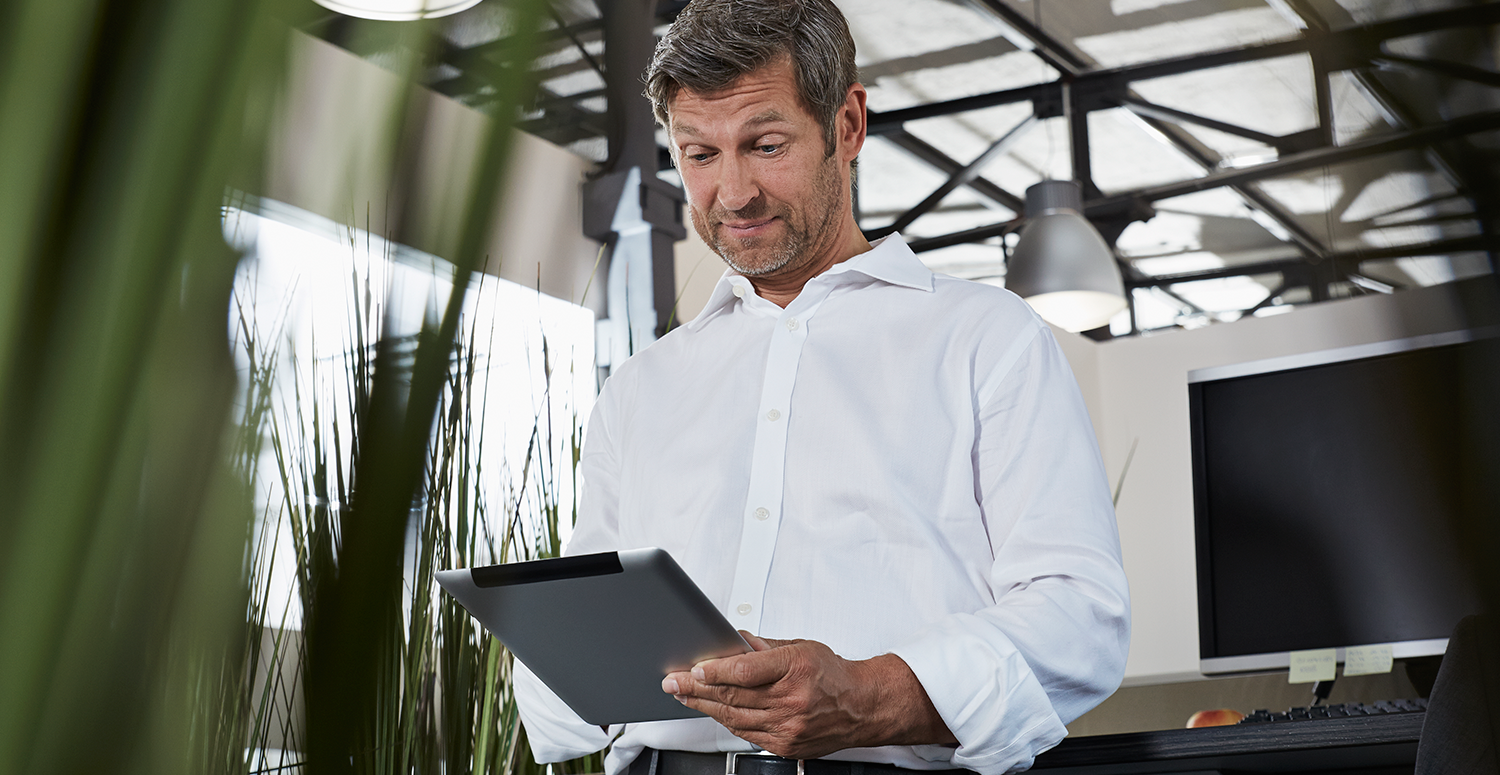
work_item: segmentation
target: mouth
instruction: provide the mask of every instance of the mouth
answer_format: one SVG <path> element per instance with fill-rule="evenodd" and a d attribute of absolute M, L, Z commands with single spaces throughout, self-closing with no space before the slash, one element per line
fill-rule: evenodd
<path fill-rule="evenodd" d="M 729 236 L 739 239 L 751 238 L 761 235 L 770 229 L 771 225 L 777 220 L 777 216 L 772 216 L 762 219 L 755 220 L 723 221 L 720 224 Z"/>

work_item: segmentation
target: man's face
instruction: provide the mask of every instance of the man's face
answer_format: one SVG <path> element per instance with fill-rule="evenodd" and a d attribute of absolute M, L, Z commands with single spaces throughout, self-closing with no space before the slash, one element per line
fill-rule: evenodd
<path fill-rule="evenodd" d="M 839 214 L 848 208 L 841 154 L 827 155 L 822 128 L 799 99 L 790 61 L 784 59 L 744 76 L 723 92 L 703 94 L 682 89 L 671 102 L 669 130 L 696 231 L 733 269 L 747 276 L 762 277 L 795 271 L 814 259 L 832 238 Z"/>

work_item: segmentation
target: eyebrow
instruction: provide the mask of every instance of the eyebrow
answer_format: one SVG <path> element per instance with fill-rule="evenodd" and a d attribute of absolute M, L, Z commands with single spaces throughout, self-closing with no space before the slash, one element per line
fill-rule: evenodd
<path fill-rule="evenodd" d="M 784 116 L 777 111 L 773 109 L 757 115 L 745 123 L 752 125 L 781 122 L 786 122 L 787 120 Z"/>
<path fill-rule="evenodd" d="M 773 109 L 756 115 L 745 122 L 746 126 L 757 126 L 772 123 L 788 122 L 787 118 L 778 111 Z M 703 132 L 694 126 L 685 124 L 674 124 L 673 129 L 673 134 L 683 134 L 702 137 Z"/>

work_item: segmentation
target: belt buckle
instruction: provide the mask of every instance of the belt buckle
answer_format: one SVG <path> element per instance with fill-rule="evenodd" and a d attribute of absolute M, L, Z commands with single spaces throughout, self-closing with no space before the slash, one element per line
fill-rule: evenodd
<path fill-rule="evenodd" d="M 738 759 L 743 756 L 751 756 L 763 758 L 776 758 L 761 752 L 726 752 L 725 775 L 738 775 L 737 770 Z M 796 775 L 805 775 L 804 768 L 804 760 L 796 759 Z"/>

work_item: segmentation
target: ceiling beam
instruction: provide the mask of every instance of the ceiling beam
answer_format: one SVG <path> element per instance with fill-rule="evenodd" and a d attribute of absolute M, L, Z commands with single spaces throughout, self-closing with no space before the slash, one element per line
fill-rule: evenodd
<path fill-rule="evenodd" d="M 903 131 L 885 136 L 886 140 L 901 148 L 920 160 L 951 176 L 962 170 L 964 165 L 919 138 Z M 986 178 L 979 176 L 965 184 L 975 192 L 1015 213 L 1024 212 L 1024 199 L 1002 188 Z"/>
<path fill-rule="evenodd" d="M 997 17 L 1001 22 L 1032 43 L 1034 47 L 1031 52 L 1050 66 L 1067 76 L 1074 76 L 1088 69 L 1092 64 L 1067 45 L 1052 36 L 1024 14 L 1008 5 L 1002 0 L 970 0 L 970 5 L 979 7 Z"/>
<path fill-rule="evenodd" d="M 998 104 L 996 100 L 1023 96 L 1032 102 L 1034 117 L 1069 116 L 1073 176 L 1084 184 L 1086 197 L 1097 197 L 1099 193 L 1092 183 L 1090 145 L 1087 133 L 1087 110 L 1135 103 L 1138 115 L 1160 138 L 1211 174 L 1218 169 L 1223 157 L 1176 124 L 1174 120 L 1196 119 L 1221 131 L 1244 135 L 1249 130 L 1148 103 L 1123 83 L 1117 100 L 1112 104 L 1090 95 L 1093 105 L 1080 99 L 1071 87 L 1079 73 L 1087 70 L 1094 63 L 1048 35 L 1008 7 L 983 0 L 969 0 L 970 4 L 991 9 L 1011 31 L 1031 42 L 1033 54 L 1038 49 L 1056 52 L 1067 64 L 1054 66 L 1065 74 L 1065 78 L 1054 83 L 940 103 L 871 117 L 872 133 L 900 126 L 907 120 L 914 120 L 955 108 L 972 109 Z M 1232 185 L 1233 189 L 1252 207 L 1274 222 L 1305 257 L 1317 260 L 1326 250 L 1287 210 L 1252 186 Z M 1284 154 L 1309 146 L 1304 136 L 1274 137 L 1257 133 L 1253 139 L 1267 141 Z M 1150 219 L 1150 208 L 1135 208 L 1135 220 Z M 1056 88 L 1055 97 L 1045 92 Z"/>
<path fill-rule="evenodd" d="M 1228 186 L 1253 208 L 1261 213 L 1284 231 L 1292 245 L 1309 259 L 1318 260 L 1327 251 L 1323 244 L 1280 204 L 1253 185 L 1246 183 L 1236 183 Z M 1176 124 L 1152 116 L 1142 116 L 1141 120 L 1149 125 L 1180 153 L 1198 165 L 1208 174 L 1213 174 L 1220 169 L 1221 155 L 1197 141 L 1194 137 Z M 1138 202 L 1137 211 L 1143 209 Z"/>
<path fill-rule="evenodd" d="M 1270 289 L 1265 297 L 1254 305 L 1241 313 L 1241 317 L 1247 317 L 1252 316 L 1261 309 L 1274 304 L 1276 299 L 1284 294 L 1291 286 L 1287 281 L 1283 280 L 1280 284 Z"/>
<path fill-rule="evenodd" d="M 1047 34 L 1001 0 L 970 0 L 970 4 L 984 7 L 1035 45 L 1035 52 L 1065 76 L 1057 81 L 869 115 L 870 134 L 898 132 L 905 122 L 1025 101 L 1032 101 L 1034 114 L 1044 118 L 1057 113 L 1067 98 L 1076 113 L 1134 103 L 1135 112 L 1174 147 L 1214 176 L 1221 157 L 1176 125 L 1175 121 L 1188 121 L 1247 137 L 1252 131 L 1148 103 L 1129 90 L 1133 81 L 1306 52 L 1314 54 L 1320 122 L 1316 132 L 1286 137 L 1259 136 L 1250 138 L 1271 145 L 1284 155 L 1308 147 L 1309 142 L 1333 145 L 1332 101 L 1328 75 L 1334 65 L 1346 66 L 1379 53 L 1379 44 L 1386 39 L 1459 26 L 1500 22 L 1500 4 L 1435 12 L 1334 31 L 1316 25 L 1296 39 L 1238 49 L 1186 56 L 1112 69 L 1087 70 L 1090 62 Z M 1320 258 L 1327 249 L 1283 207 L 1251 185 L 1233 182 L 1225 184 L 1285 231 L 1291 243 L 1311 261 Z M 1075 138 L 1075 170 L 1087 157 L 1087 141 Z M 982 227 L 964 234 L 985 235 L 979 239 L 995 235 Z M 1081 114 L 1071 128 L 1076 131 L 1083 123 Z"/>
<path fill-rule="evenodd" d="M 1369 139 L 1344 146 L 1314 149 L 1253 167 L 1224 171 L 1189 180 L 1104 197 L 1084 202 L 1085 212 L 1095 219 L 1125 212 L 1138 212 L 1142 206 L 1160 200 L 1220 187 L 1243 185 L 1264 179 L 1392 152 L 1419 147 L 1479 132 L 1500 130 L 1500 110 L 1457 119 L 1439 124 Z M 974 228 L 941 236 L 915 240 L 911 244 L 913 251 L 920 252 L 987 239 L 1006 233 L 1017 226 L 1019 219 Z M 1013 208 L 1015 212 L 1023 212 L 1023 208 Z M 1255 191 L 1247 186 L 1243 191 Z"/>
<path fill-rule="evenodd" d="M 1422 70 L 1477 83 L 1494 88 L 1500 88 L 1500 73 L 1464 64 L 1430 59 L 1400 56 L 1391 54 L 1382 54 L 1371 61 L 1378 66 L 1395 66 Z"/>
<path fill-rule="evenodd" d="M 902 131 L 906 122 L 973 111 L 995 106 L 1029 101 L 1034 102 L 1050 98 L 1057 99 L 1060 94 L 1059 82 L 1051 82 L 1005 90 L 998 92 L 932 103 L 888 111 L 868 111 L 867 133 L 874 135 L 887 135 Z"/>
<path fill-rule="evenodd" d="M 1495 240 L 1482 235 L 1472 235 L 1429 242 L 1383 248 L 1372 248 L 1329 254 L 1324 263 L 1338 270 L 1340 276 L 1357 272 L 1360 264 L 1370 261 L 1422 256 L 1437 256 L 1468 252 L 1482 252 L 1495 248 Z M 1309 265 L 1305 260 L 1292 258 L 1248 263 L 1207 270 L 1149 277 L 1130 278 L 1125 281 L 1127 288 L 1144 288 L 1235 277 L 1260 275 L 1305 270 Z"/>
<path fill-rule="evenodd" d="M 1255 141 L 1273 148 L 1278 148 L 1284 142 L 1284 138 L 1252 130 L 1238 125 L 1155 104 L 1133 96 L 1124 96 L 1119 101 L 1121 106 L 1140 116 L 1156 118 L 1177 123 L 1188 123 Z"/>
<path fill-rule="evenodd" d="M 1311 29 L 1296 38 L 1240 48 L 1183 56 L 1115 68 L 1081 71 L 1071 78 L 1071 87 L 1076 93 L 1097 95 L 1093 103 L 1084 102 L 1088 110 L 1115 106 L 1131 82 L 1182 74 L 1235 64 L 1306 53 L 1316 49 L 1326 54 L 1329 68 L 1335 70 L 1361 66 L 1382 55 L 1378 45 L 1386 40 L 1445 29 L 1500 24 L 1500 3 L 1486 3 L 1400 18 L 1328 32 Z M 1060 106 L 1062 80 L 900 109 L 869 114 L 869 133 L 882 134 L 896 131 L 903 122 L 971 111 L 1006 104 L 1028 101 Z M 1046 110 L 1038 110 L 1039 116 L 1056 115 Z"/>
<path fill-rule="evenodd" d="M 1028 116 L 993 143 L 975 159 L 951 175 L 922 201 L 897 217 L 890 225 L 872 230 L 872 234 L 883 236 L 903 230 L 918 218 L 932 210 L 948 195 L 957 188 L 968 184 L 978 178 L 984 167 L 1007 149 L 1037 122 L 1034 116 Z"/>
<path fill-rule="evenodd" d="M 963 244 L 978 242 L 995 237 L 1002 236 L 1021 227 L 1025 222 L 1022 216 L 1009 221 L 987 225 L 940 236 L 912 240 L 907 244 L 913 252 L 920 253 Z"/>
<path fill-rule="evenodd" d="M 1105 197 L 1085 203 L 1085 210 L 1093 212 L 1106 212 L 1138 202 L 1152 202 L 1214 188 L 1250 182 L 1397 151 L 1420 147 L 1477 133 L 1500 129 L 1500 110 L 1458 118 L 1441 123 L 1366 139 L 1341 146 L 1318 148 L 1251 167 L 1222 171 L 1201 178 L 1161 185 Z"/>
<path fill-rule="evenodd" d="M 604 21 L 601 16 L 582 20 L 566 26 L 561 25 L 537 31 L 537 42 L 545 44 L 549 43 L 556 47 L 562 47 L 576 42 L 574 38 L 584 39 L 591 41 L 603 37 Z M 671 23 L 687 4 L 687 0 L 660 0 L 655 7 L 656 21 L 662 23 Z M 465 50 L 478 54 L 484 54 L 494 50 L 501 50 L 515 42 L 514 36 L 507 36 L 471 47 Z"/>

